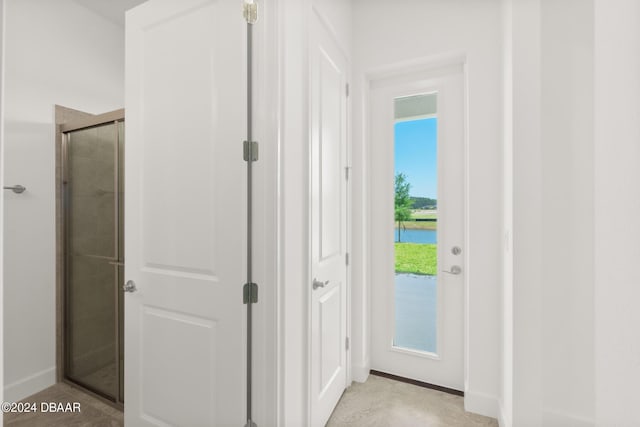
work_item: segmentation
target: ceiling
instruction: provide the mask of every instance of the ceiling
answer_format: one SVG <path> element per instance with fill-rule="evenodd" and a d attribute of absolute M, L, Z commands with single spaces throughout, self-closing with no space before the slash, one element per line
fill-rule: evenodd
<path fill-rule="evenodd" d="M 125 11 L 145 2 L 147 0 L 74 0 L 75 2 L 84 6 L 119 26 L 124 27 L 125 21 Z"/>

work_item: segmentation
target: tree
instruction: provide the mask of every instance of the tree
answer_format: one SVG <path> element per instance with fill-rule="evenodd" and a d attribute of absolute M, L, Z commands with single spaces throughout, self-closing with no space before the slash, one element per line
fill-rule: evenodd
<path fill-rule="evenodd" d="M 411 218 L 411 210 L 413 202 L 409 195 L 411 184 L 407 181 L 406 176 L 402 173 L 398 173 L 395 177 L 395 221 L 398 222 L 398 242 L 401 242 L 401 228 L 404 228 L 403 223 Z"/>

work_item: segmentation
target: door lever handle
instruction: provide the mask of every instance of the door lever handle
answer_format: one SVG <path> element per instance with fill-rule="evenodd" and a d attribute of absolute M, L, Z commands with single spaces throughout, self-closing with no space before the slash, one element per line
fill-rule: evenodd
<path fill-rule="evenodd" d="M 12 186 L 4 186 L 3 189 L 8 190 L 10 190 L 17 194 L 23 193 L 26 189 L 27 188 L 21 185 L 14 185 Z"/>
<path fill-rule="evenodd" d="M 460 266 L 454 265 L 451 268 L 451 270 L 442 270 L 442 272 L 454 275 L 458 275 L 461 274 L 462 270 Z"/>
<path fill-rule="evenodd" d="M 318 280 L 314 278 L 313 281 L 313 285 L 312 283 L 313 290 L 315 290 L 319 288 L 322 288 L 329 284 L 329 280 L 328 280 L 324 282 Z"/>

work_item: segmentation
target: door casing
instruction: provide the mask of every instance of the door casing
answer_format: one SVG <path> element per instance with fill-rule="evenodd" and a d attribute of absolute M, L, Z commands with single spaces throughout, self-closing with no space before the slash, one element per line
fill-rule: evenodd
<path fill-rule="evenodd" d="M 409 60 L 367 70 L 363 73 L 362 92 L 358 101 L 363 107 L 362 140 L 364 144 L 361 161 L 356 163 L 364 165 L 363 170 L 354 170 L 354 177 L 362 177 L 361 187 L 365 189 L 366 199 L 363 209 L 369 232 L 370 232 L 371 196 L 373 190 L 369 184 L 371 177 L 371 152 L 365 143 L 370 140 L 370 102 L 372 90 L 378 87 L 402 84 L 421 78 L 433 78 L 448 74 L 454 69 L 462 67 L 464 87 L 464 138 L 463 149 L 464 175 L 463 179 L 464 189 L 464 248 L 469 248 L 470 223 L 469 218 L 468 170 L 469 166 L 468 74 L 466 55 L 456 52 Z M 370 297 L 371 287 L 360 273 L 354 279 L 354 286 L 362 286 L 355 292 L 368 296 L 366 306 L 361 318 L 351 320 L 361 327 L 352 334 L 364 334 L 363 340 L 354 340 L 354 350 L 364 354 L 365 366 L 358 375 L 358 380 L 365 380 L 370 368 L 371 342 L 367 335 L 371 329 L 371 302 Z M 469 364 L 469 327 L 468 323 L 469 291 L 470 276 L 468 267 L 471 254 L 467 251 L 462 267 L 463 271 L 468 272 L 464 276 L 464 285 L 463 330 L 464 342 L 463 368 L 464 392 L 468 390 Z M 363 264 L 362 268 L 367 279 L 372 277 L 372 255 L 367 251 L 363 256 Z M 360 246 L 366 249 L 370 243 L 369 237 L 363 234 Z"/>
<path fill-rule="evenodd" d="M 413 80 L 391 83 L 385 80 L 373 90 L 370 100 L 373 121 L 371 127 L 375 132 L 371 139 L 372 149 L 372 168 L 378 172 L 371 181 L 379 191 L 371 197 L 372 208 L 370 213 L 372 248 L 372 309 L 378 314 L 371 320 L 372 336 L 372 362 L 374 369 L 457 390 L 463 389 L 463 354 L 464 314 L 463 281 L 466 276 L 466 251 L 464 246 L 460 255 L 451 254 L 450 247 L 464 245 L 465 231 L 464 220 L 464 160 L 463 156 L 464 134 L 464 77 L 462 64 L 448 67 L 446 73 L 434 76 L 430 73 L 422 73 Z M 430 93 L 438 96 L 438 224 L 437 325 L 437 350 L 435 354 L 391 346 L 394 334 L 393 305 L 388 306 L 388 301 L 394 301 L 395 293 L 393 287 L 383 285 L 394 282 L 392 260 L 394 256 L 391 241 L 382 236 L 390 236 L 393 211 L 389 198 L 393 191 L 391 186 L 393 169 L 393 101 L 399 97 Z M 454 264 L 464 267 L 461 275 L 442 274 Z"/>

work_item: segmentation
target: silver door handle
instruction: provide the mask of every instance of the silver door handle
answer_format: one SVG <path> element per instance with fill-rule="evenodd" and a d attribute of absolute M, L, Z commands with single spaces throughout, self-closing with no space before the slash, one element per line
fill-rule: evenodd
<path fill-rule="evenodd" d="M 329 280 L 325 281 L 326 282 L 319 281 L 314 278 L 313 281 L 313 285 L 312 283 L 313 290 L 324 287 L 329 284 Z"/>
<path fill-rule="evenodd" d="M 4 186 L 3 189 L 7 190 L 11 190 L 15 193 L 18 194 L 23 193 L 26 189 L 27 188 L 21 185 L 15 185 L 13 186 Z"/>
<path fill-rule="evenodd" d="M 130 280 L 123 285 L 123 291 L 126 292 L 134 292 L 138 289 L 137 288 L 134 281 Z"/>
<path fill-rule="evenodd" d="M 451 270 L 442 270 L 442 272 L 450 274 L 457 275 L 461 274 L 462 270 L 460 266 L 454 265 L 451 268 Z"/>

